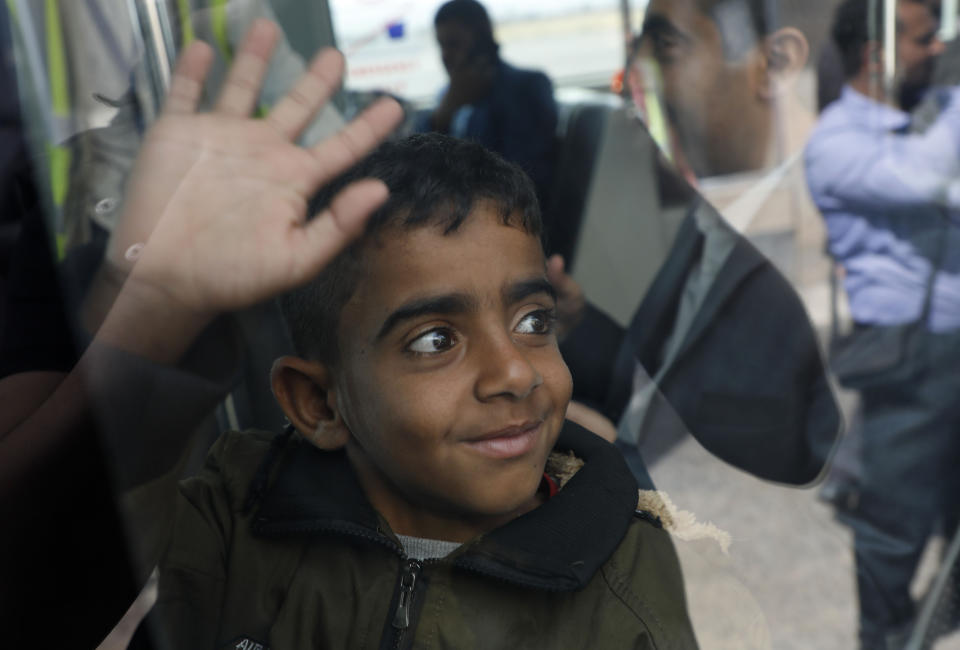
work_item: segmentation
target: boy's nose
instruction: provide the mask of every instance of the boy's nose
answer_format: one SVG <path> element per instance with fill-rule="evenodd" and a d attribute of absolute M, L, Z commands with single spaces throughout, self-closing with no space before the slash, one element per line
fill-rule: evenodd
<path fill-rule="evenodd" d="M 505 337 L 501 340 L 492 341 L 476 352 L 479 366 L 479 370 L 475 388 L 477 398 L 484 401 L 500 397 L 508 397 L 512 399 L 523 399 L 544 382 L 543 378 L 519 346 L 509 337 Z"/>

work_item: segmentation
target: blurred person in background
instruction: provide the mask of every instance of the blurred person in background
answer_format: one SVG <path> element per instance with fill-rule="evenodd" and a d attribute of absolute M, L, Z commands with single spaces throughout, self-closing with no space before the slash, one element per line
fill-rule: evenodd
<path fill-rule="evenodd" d="M 808 521 L 770 511 L 800 499 L 777 487 L 760 485 L 747 474 L 791 485 L 807 485 L 820 475 L 841 429 L 841 417 L 823 363 L 815 330 L 782 262 L 788 256 L 752 244 L 754 234 L 821 224 L 806 187 L 801 152 L 813 123 L 812 91 L 804 95 L 811 57 L 826 31 L 821 4 L 783 0 L 777 2 L 653 0 L 647 8 L 643 30 L 624 76 L 629 92 L 652 119 L 651 94 L 660 101 L 663 129 L 658 135 L 678 171 L 660 161 L 628 160 L 634 174 L 653 173 L 661 212 L 681 214 L 679 228 L 665 242 L 669 250 L 626 328 L 587 301 L 558 258 L 550 259 L 550 278 L 569 301 L 559 309 L 571 325 L 561 347 L 574 378 L 574 398 L 601 413 L 630 463 L 642 456 L 655 483 L 733 535 L 730 565 L 763 612 L 756 620 L 745 615 L 750 609 L 731 605 L 733 599 L 713 593 L 710 573 L 685 566 L 695 627 L 704 646 L 757 647 L 775 647 L 801 639 L 816 648 L 820 612 L 803 614 L 804 603 L 814 600 L 822 581 L 797 582 L 796 575 L 783 571 L 783 557 L 802 557 L 809 549 Z M 715 204 L 704 181 L 699 195 L 680 178 L 735 176 L 737 197 Z M 768 643 L 749 644 L 742 632 L 768 625 Z M 827 562 L 798 562 L 797 570 L 818 572 Z M 651 222 L 659 217 L 638 208 L 632 218 Z M 810 247 L 822 256 L 822 237 Z"/>
<path fill-rule="evenodd" d="M 451 0 L 440 7 L 434 19 L 436 37 L 450 82 L 443 92 L 438 106 L 420 117 L 417 127 L 418 131 L 435 131 L 474 140 L 522 167 L 534 181 L 540 205 L 549 206 L 548 196 L 553 178 L 557 113 L 552 84 L 547 76 L 539 71 L 516 68 L 501 59 L 490 18 L 485 8 L 475 0 Z"/>
<path fill-rule="evenodd" d="M 937 39 L 937 7 L 923 0 L 902 0 L 896 4 L 895 72 L 891 75 L 884 61 L 884 2 L 846 0 L 836 13 L 833 35 L 843 59 L 846 82 L 839 99 L 825 109 L 807 147 L 806 162 L 811 192 L 826 221 L 829 251 L 841 267 L 855 329 L 848 341 L 880 341 L 880 345 L 860 363 L 836 365 L 841 382 L 860 390 L 862 402 L 862 475 L 858 505 L 843 517 L 853 526 L 860 612 L 861 648 L 900 648 L 911 630 L 915 607 L 908 590 L 924 547 L 938 523 L 949 533 L 956 526 L 960 489 L 956 468 L 960 460 L 960 408 L 956 399 L 960 384 L 956 370 L 960 359 L 960 230 L 957 211 L 960 206 L 960 90 L 955 87 L 931 88 L 932 72 L 944 45 Z M 920 133 L 909 111 L 923 101 L 935 102 L 937 117 Z"/>
<path fill-rule="evenodd" d="M 797 87 L 801 73 L 818 53 L 825 28 L 820 10 L 833 3 L 820 2 L 818 6 L 796 0 L 779 0 L 773 3 L 757 0 L 652 0 L 648 6 L 633 65 L 646 66 L 637 82 L 660 85 L 660 97 L 684 155 L 698 178 L 746 172 L 773 166 L 802 148 L 815 117 L 800 96 Z"/>
<path fill-rule="evenodd" d="M 727 221 L 690 189 L 671 192 L 690 206 L 668 256 L 626 330 L 584 300 L 580 287 L 564 270 L 563 259 L 550 259 L 551 278 L 566 301 L 568 335 L 563 348 L 576 378 L 574 398 L 601 411 L 628 449 L 653 430 L 673 430 L 676 438 L 690 431 L 710 450 L 751 473 L 800 485 L 816 478 L 840 430 L 839 414 L 826 378 L 816 338 L 801 301 L 780 273 L 739 232 L 756 219 L 783 217 L 784 205 L 774 193 L 785 184 L 807 196 L 799 155 L 814 117 L 798 98 L 794 87 L 819 36 L 809 3 L 726 0 L 653 0 L 647 8 L 643 31 L 627 71 L 627 84 L 648 84 L 660 95 L 684 177 L 763 171 L 760 180 L 736 204 L 720 209 Z M 683 184 L 673 172 L 658 164 L 659 186 L 678 188 Z M 722 434 L 720 421 L 734 430 L 754 431 L 756 440 Z"/>

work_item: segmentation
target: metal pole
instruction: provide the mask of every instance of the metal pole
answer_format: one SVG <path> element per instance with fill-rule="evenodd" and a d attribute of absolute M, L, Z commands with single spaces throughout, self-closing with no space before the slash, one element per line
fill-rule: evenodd
<path fill-rule="evenodd" d="M 620 0 L 620 8 L 622 27 L 624 51 L 623 59 L 625 62 L 629 53 L 629 45 L 632 37 L 631 14 L 630 0 Z"/>
<path fill-rule="evenodd" d="M 158 111 L 169 85 L 173 59 L 176 54 L 172 36 L 167 8 L 163 0 L 127 0 L 134 32 L 134 37 L 137 47 L 143 58 L 142 64 L 147 72 L 154 112 Z"/>
<path fill-rule="evenodd" d="M 157 67 L 156 71 L 162 83 L 162 90 L 165 92 L 169 86 L 171 68 L 170 64 L 173 54 L 170 50 L 170 44 L 164 34 L 163 21 L 160 8 L 156 0 L 143 0 L 141 4 L 145 20 L 141 23 L 145 39 L 149 44 L 155 60 L 150 63 L 155 63 Z"/>
<path fill-rule="evenodd" d="M 958 27 L 957 23 L 959 2 L 958 4 L 958 0 L 942 0 L 941 13 L 941 22 L 940 39 L 945 42 L 952 40 L 957 36 Z"/>
<path fill-rule="evenodd" d="M 883 27 L 884 33 L 883 43 L 884 75 L 884 87 L 885 95 L 889 100 L 894 97 L 896 70 L 896 6 L 897 0 L 884 0 L 884 23 Z"/>
<path fill-rule="evenodd" d="M 58 127 L 53 115 L 51 94 L 49 88 L 49 81 L 39 40 L 42 33 L 38 31 L 34 22 L 31 8 L 25 0 L 16 0 L 16 15 L 24 51 L 22 59 L 33 80 L 33 88 L 43 115 L 43 122 L 48 140 L 55 143 L 59 142 L 58 137 L 64 135 Z"/>

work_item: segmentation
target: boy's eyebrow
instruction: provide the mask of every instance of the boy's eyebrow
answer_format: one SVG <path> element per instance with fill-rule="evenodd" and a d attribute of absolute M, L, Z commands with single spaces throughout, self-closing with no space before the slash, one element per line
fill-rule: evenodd
<path fill-rule="evenodd" d="M 505 288 L 504 293 L 504 302 L 509 305 L 520 301 L 532 295 L 543 293 L 548 295 L 556 302 L 557 296 L 555 289 L 545 278 L 533 278 L 515 283 Z"/>
<path fill-rule="evenodd" d="M 376 336 L 376 340 L 381 340 L 401 322 L 429 314 L 443 314 L 462 313 L 468 311 L 474 302 L 463 294 L 455 293 L 428 297 L 411 301 L 399 307 L 388 316 Z"/>

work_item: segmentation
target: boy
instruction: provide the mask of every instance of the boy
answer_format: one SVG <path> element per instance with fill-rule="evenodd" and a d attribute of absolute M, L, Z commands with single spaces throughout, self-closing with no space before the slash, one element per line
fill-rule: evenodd
<path fill-rule="evenodd" d="M 278 359 L 272 377 L 275 396 L 299 434 L 269 453 L 271 436 L 247 433 L 223 435 L 203 473 L 181 486 L 185 501 L 175 525 L 174 545 L 161 563 L 160 606 L 178 647 L 216 647 L 245 640 L 271 647 L 584 647 L 693 647 L 680 579 L 667 533 L 635 515 L 638 488 L 615 447 L 563 420 L 572 386 L 553 334 L 555 298 L 545 276 L 538 207 L 530 180 L 517 168 L 476 145 L 433 134 L 387 144 L 325 191 L 326 196 L 355 179 L 375 177 L 388 186 L 391 198 L 373 216 L 363 237 L 311 282 L 282 299 L 299 356 Z M 555 454 L 549 469 L 565 476 L 543 475 L 553 449 L 586 461 L 570 479 L 570 458 Z"/>
<path fill-rule="evenodd" d="M 181 484 L 178 497 L 163 494 L 173 472 L 158 477 L 161 462 L 145 450 L 160 439 L 177 448 L 176 412 L 198 410 L 166 396 L 166 412 L 138 401 L 118 432 L 102 427 L 115 456 L 141 454 L 117 467 L 134 511 L 151 515 L 131 530 L 161 547 L 158 622 L 170 648 L 429 647 L 695 647 L 672 543 L 653 517 L 637 511 L 637 485 L 615 447 L 563 420 L 572 386 L 553 334 L 555 299 L 546 278 L 538 209 L 530 181 L 520 170 L 473 144 L 430 135 L 385 146 L 325 191 L 329 206 L 308 224 L 302 199 L 380 140 L 397 117 L 389 104 L 372 108 L 333 142 L 306 151 L 289 144 L 330 90 L 331 54 L 321 55 L 295 90 L 262 121 L 247 120 L 276 30 L 260 23 L 250 32 L 212 117 L 193 115 L 209 51 L 191 45 L 174 78 L 165 115 L 149 135 L 131 186 L 125 219 L 112 246 L 125 249 L 124 233 L 150 237 L 126 250 L 134 267 L 80 367 L 92 402 L 103 400 L 102 415 L 127 403 L 143 383 L 143 396 L 162 393 L 171 366 L 196 357 L 197 335 L 216 315 L 299 286 L 283 300 L 299 355 L 276 362 L 273 389 L 293 428 L 285 436 L 233 432 L 220 437 L 200 475 Z M 360 240 L 345 253 L 336 255 L 385 197 L 384 183 L 392 193 Z M 71 426 L 91 413 L 71 401 L 53 415 Z M 162 368 L 125 370 L 131 353 Z M 181 392 L 196 403 L 199 380 L 190 380 Z M 73 372 L 52 397 L 72 396 Z"/>

